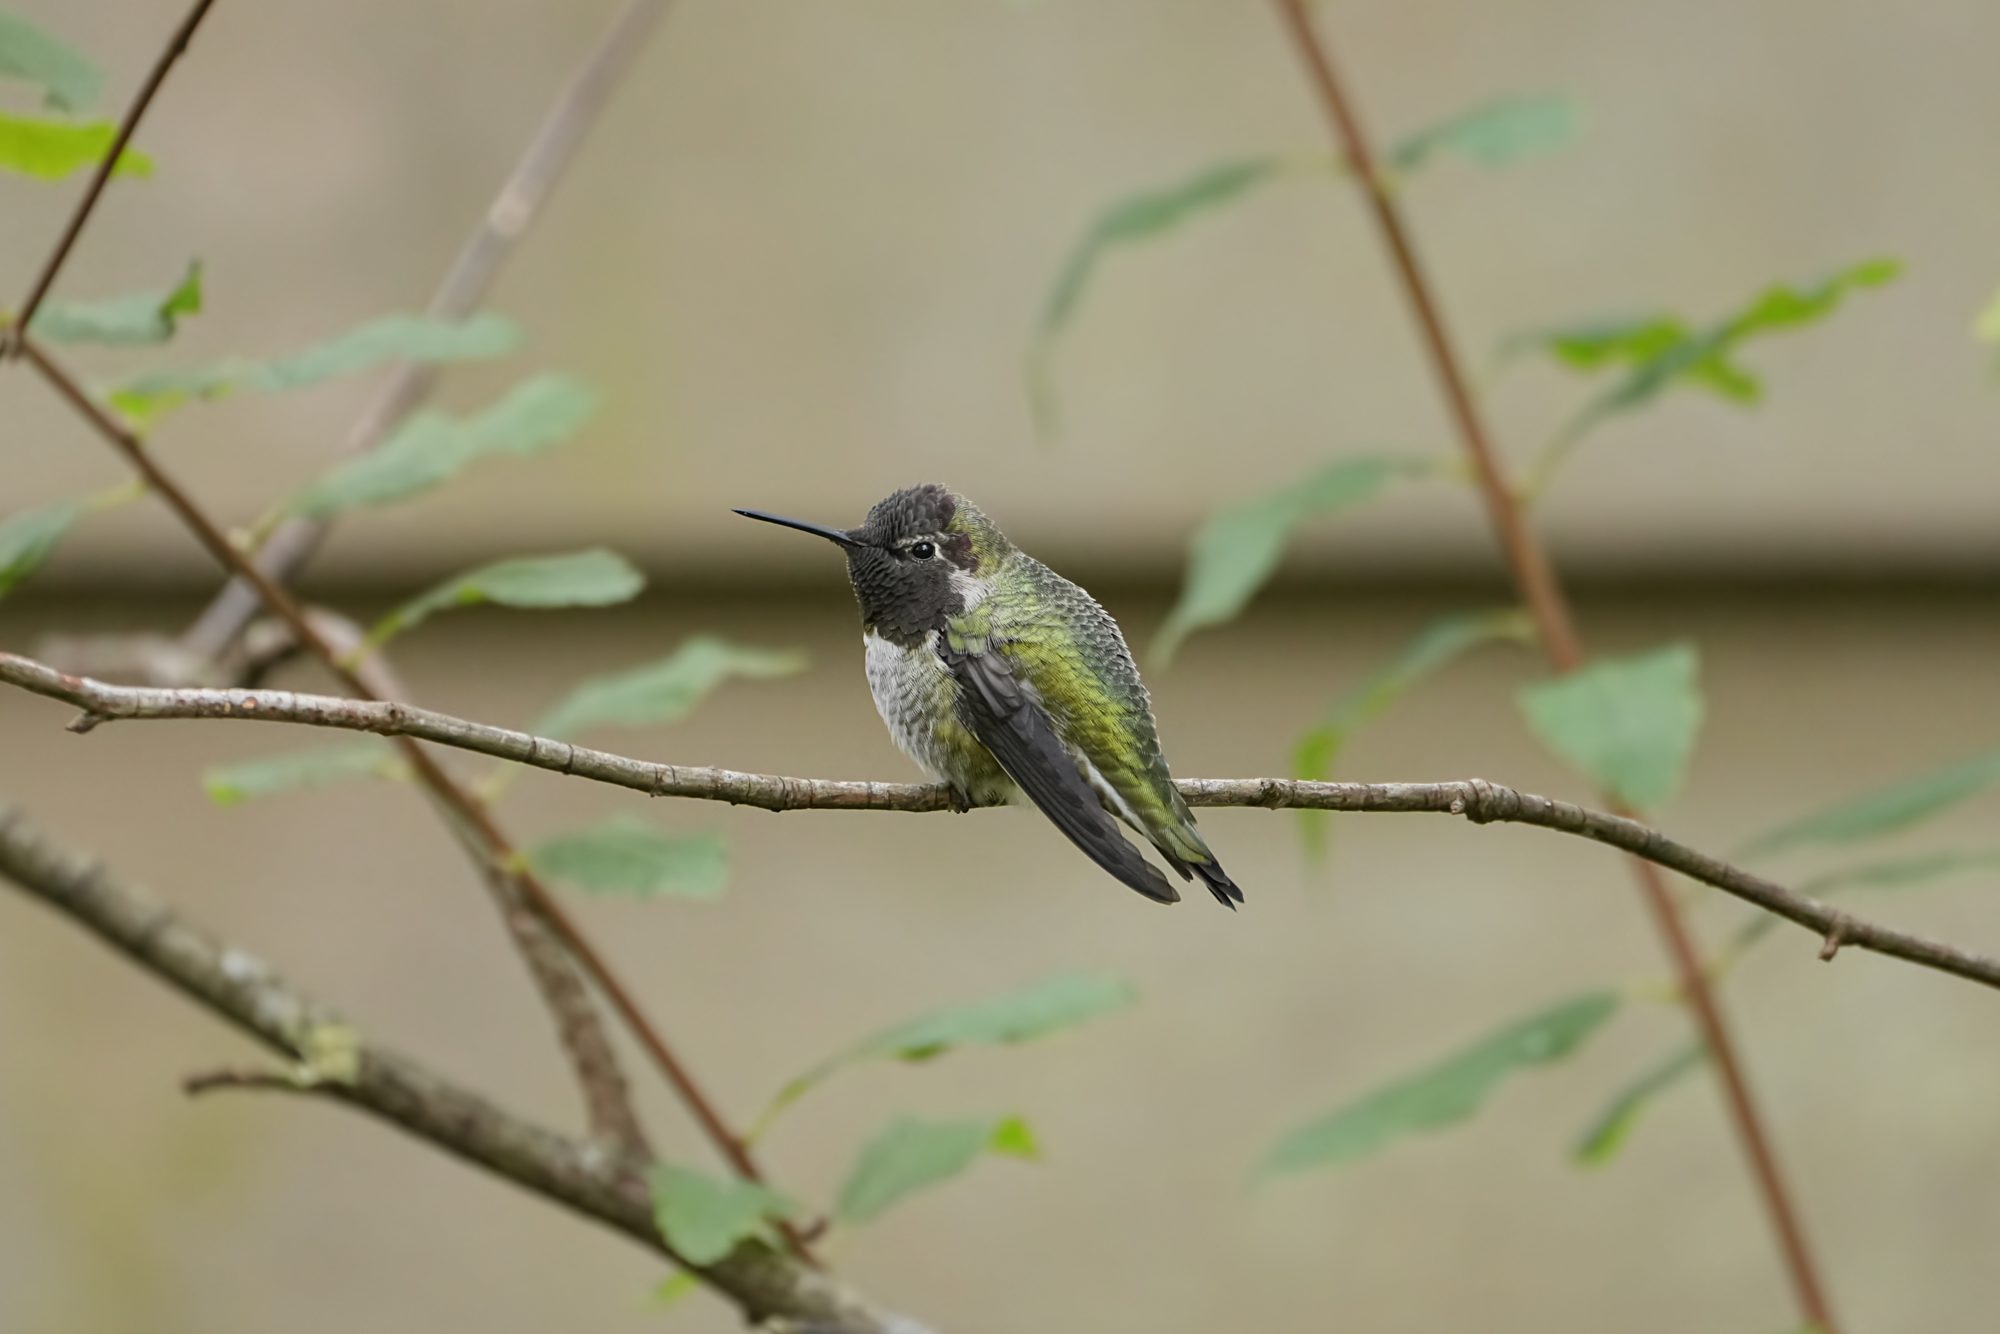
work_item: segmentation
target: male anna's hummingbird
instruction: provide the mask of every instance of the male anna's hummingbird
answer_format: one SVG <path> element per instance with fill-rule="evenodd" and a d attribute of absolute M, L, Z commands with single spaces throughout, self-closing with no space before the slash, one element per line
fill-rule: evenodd
<path fill-rule="evenodd" d="M 1147 838 L 1184 880 L 1199 875 L 1216 899 L 1231 908 L 1244 897 L 1207 846 L 1162 757 L 1148 694 L 1116 622 L 1082 589 L 1015 547 L 985 515 L 959 495 L 933 483 L 896 492 L 873 507 L 861 527 L 845 530 L 751 510 L 734 512 L 822 536 L 844 548 L 864 625 L 867 678 L 878 709 L 899 748 L 950 787 L 956 807 L 1003 800 L 1017 785 L 1065 835 L 1101 867 L 1146 897 L 1167 904 L 1180 893 L 1118 833 L 1113 815 Z"/>

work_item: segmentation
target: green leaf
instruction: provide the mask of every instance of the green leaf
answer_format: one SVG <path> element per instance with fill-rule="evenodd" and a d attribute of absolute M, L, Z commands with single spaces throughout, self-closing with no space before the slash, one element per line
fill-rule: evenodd
<path fill-rule="evenodd" d="M 116 137 L 116 127 L 108 122 L 78 124 L 0 113 L 0 168 L 47 180 L 60 180 L 82 170 L 95 168 L 110 150 Z M 149 177 L 153 170 L 153 160 L 129 147 L 121 154 L 112 174 L 119 176 Z"/>
<path fill-rule="evenodd" d="M 201 264 L 194 260 L 176 286 L 168 291 L 136 294 L 90 302 L 51 302 L 43 306 L 34 319 L 34 333 L 50 341 L 126 346 L 164 343 L 176 333 L 180 316 L 200 313 L 203 302 Z"/>
<path fill-rule="evenodd" d="M 1593 1167 L 1603 1166 L 1616 1156 L 1644 1111 L 1661 1094 L 1705 1063 L 1706 1046 L 1698 1040 L 1681 1047 L 1620 1090 L 1586 1129 L 1573 1148 L 1572 1157 L 1579 1165 Z"/>
<path fill-rule="evenodd" d="M 1266 1157 L 1258 1173 L 1266 1178 L 1335 1165 L 1371 1155 L 1401 1135 L 1440 1128 L 1469 1118 L 1506 1076 L 1520 1069 L 1552 1062 L 1567 1056 L 1612 1016 L 1621 1002 L 1618 993 L 1605 991 L 1575 997 L 1500 1029 L 1435 1066 L 1381 1088 L 1284 1136 Z"/>
<path fill-rule="evenodd" d="M 1275 156 L 1227 161 L 1211 165 L 1165 187 L 1138 192 L 1119 199 L 1099 214 L 1069 253 L 1044 304 L 1039 328 L 1044 338 L 1060 331 L 1075 313 L 1098 263 L 1111 248 L 1155 238 L 1171 231 L 1198 214 L 1230 202 L 1277 175 L 1286 164 Z"/>
<path fill-rule="evenodd" d="M 884 1030 L 831 1057 L 790 1082 L 779 1092 L 762 1120 L 767 1125 L 776 1114 L 837 1071 L 851 1065 L 877 1059 L 898 1059 L 911 1062 L 928 1061 L 957 1046 L 1010 1045 L 1037 1039 L 1122 1008 L 1136 999 L 1132 986 L 1122 979 L 1100 974 L 1073 974 L 1051 978 L 1007 995 L 938 1011 Z"/>
<path fill-rule="evenodd" d="M 666 1277 L 652 1291 L 650 1305 L 654 1311 L 670 1310 L 701 1288 L 701 1280 L 690 1270 L 677 1270 Z"/>
<path fill-rule="evenodd" d="M 394 778 L 403 772 L 401 763 L 386 742 L 371 740 L 319 748 L 210 768 L 202 776 L 210 800 L 221 806 L 235 805 L 252 799 L 304 787 L 315 787 L 359 777 Z"/>
<path fill-rule="evenodd" d="M 596 408 L 596 394 L 579 380 L 559 375 L 542 375 L 523 382 L 483 412 L 468 419 L 428 410 L 408 418 L 380 447 L 340 465 L 288 503 L 287 512 L 325 519 L 357 508 L 385 505 L 414 496 L 437 486 L 479 458 L 499 454 L 530 456 L 563 442 L 586 422 Z"/>
<path fill-rule="evenodd" d="M 807 659 L 803 653 L 789 650 L 767 650 L 739 646 L 709 635 L 689 638 L 665 658 L 633 670 L 586 680 L 535 725 L 536 734 L 565 737 L 594 727 L 659 725 L 675 722 L 691 713 L 710 693 L 731 679 L 766 680 L 791 675 L 804 669 Z"/>
<path fill-rule="evenodd" d="M 0 598 L 5 596 L 44 562 L 73 525 L 90 507 L 82 500 L 64 500 L 13 514 L 0 521 Z"/>
<path fill-rule="evenodd" d="M 1901 830 L 1933 817 L 2000 782 L 2000 750 L 1994 750 L 1949 767 L 1842 802 L 1787 822 L 1753 839 L 1741 851 L 1742 856 L 1765 856 L 1807 845 L 1850 842 Z"/>
<path fill-rule="evenodd" d="M 1996 292 L 1980 312 L 1976 319 L 1974 330 L 1975 337 L 1984 342 L 2000 342 L 2000 292 Z"/>
<path fill-rule="evenodd" d="M 540 844 L 529 853 L 531 864 L 548 875 L 590 891 L 651 897 L 661 895 L 704 900 L 719 896 L 727 883 L 728 859 L 723 837 L 712 832 L 672 836 L 633 816 L 616 816 L 592 828 L 561 835 Z"/>
<path fill-rule="evenodd" d="M 1017 1117 L 982 1121 L 934 1122 L 905 1117 L 893 1122 L 864 1147 L 839 1193 L 835 1215 L 840 1222 L 851 1225 L 870 1222 L 913 1193 L 945 1181 L 963 1172 L 984 1152 L 1032 1158 L 1037 1156 L 1034 1138 L 1026 1123 Z"/>
<path fill-rule="evenodd" d="M 450 578 L 408 602 L 378 621 L 368 632 L 364 646 L 371 651 L 444 609 L 489 603 L 533 609 L 611 605 L 632 599 L 644 586 L 644 576 L 622 557 L 606 548 L 597 548 L 554 556 L 515 558 L 492 563 Z"/>
<path fill-rule="evenodd" d="M 119 385 L 109 395 L 112 406 L 135 422 L 146 425 L 165 412 L 191 400 L 217 397 L 241 389 L 272 393 L 304 387 L 332 377 L 356 374 L 387 363 L 400 361 L 439 364 L 496 357 L 512 351 L 520 340 L 516 326 L 495 314 L 478 314 L 463 320 L 392 314 L 295 353 L 270 360 L 232 358 L 203 367 L 147 373 Z"/>
<path fill-rule="evenodd" d="M 1504 355 L 1532 349 L 1544 349 L 1566 367 L 1588 372 L 1655 361 L 1692 340 L 1689 330 L 1679 318 L 1668 314 L 1631 317 L 1613 317 L 1512 336 L 1501 344 Z"/>
<path fill-rule="evenodd" d="M 893 1027 L 868 1038 L 837 1059 L 842 1064 L 888 1056 L 906 1061 L 927 1061 L 955 1047 L 978 1045 L 1012 1045 L 1040 1038 L 1130 1005 L 1137 995 L 1124 979 L 1101 974 L 1073 974 L 1055 977 L 1010 994 L 936 1012 Z"/>
<path fill-rule="evenodd" d="M 1576 102 L 1565 96 L 1509 97 L 1480 106 L 1409 136 L 1393 148 L 1387 161 L 1395 170 L 1406 173 L 1417 169 L 1438 151 L 1452 152 L 1485 166 L 1503 166 L 1528 156 L 1560 147 L 1575 138 L 1581 121 Z"/>
<path fill-rule="evenodd" d="M 1524 687 L 1518 701 L 1531 728 L 1542 741 L 1614 795 L 1638 809 L 1654 808 L 1674 795 L 1684 776 L 1703 713 L 1696 652 L 1692 645 L 1678 644 L 1647 654 L 1619 659 L 1601 659 L 1570 675 Z"/>
<path fill-rule="evenodd" d="M 1295 743 L 1293 758 L 1294 777 L 1312 782 L 1329 778 L 1337 757 L 1355 731 L 1384 714 L 1403 693 L 1465 653 L 1489 643 L 1504 641 L 1527 643 L 1534 634 L 1529 616 L 1517 607 L 1454 614 L 1432 621 L 1393 659 L 1358 686 L 1340 697 L 1318 723 Z M 1330 811 L 1301 810 L 1309 852 L 1323 852 Z"/>
<path fill-rule="evenodd" d="M 1196 216 L 1231 202 L 1280 175 L 1288 163 L 1272 156 L 1216 163 L 1167 186 L 1126 195 L 1101 212 L 1070 250 L 1046 298 L 1036 337 L 1028 357 L 1030 390 L 1038 424 L 1045 434 L 1053 428 L 1056 416 L 1050 366 L 1055 341 L 1077 311 L 1101 261 L 1114 249 L 1164 235 Z"/>
<path fill-rule="evenodd" d="M 784 1197 L 764 1186 L 738 1179 L 720 1179 L 668 1164 L 658 1164 L 650 1171 L 648 1179 L 658 1228 L 673 1250 L 692 1265 L 711 1265 L 725 1258 L 742 1242 L 763 1235 L 767 1221 L 786 1217 L 792 1209 Z"/>
<path fill-rule="evenodd" d="M 0 77 L 30 82 L 41 88 L 45 104 L 54 109 L 73 112 L 81 110 L 97 99 L 102 83 L 100 71 L 82 54 L 15 15 L 0 10 Z"/>
<path fill-rule="evenodd" d="M 1757 337 L 1814 323 L 1833 313 L 1850 293 L 1886 284 L 1900 275 L 1901 264 L 1889 258 L 1864 260 L 1810 284 L 1774 284 L 1719 321 L 1698 329 L 1677 316 L 1666 314 L 1553 329 L 1509 339 L 1507 347 L 1543 346 L 1565 366 L 1588 372 L 1624 366 L 1626 375 L 1585 409 L 1578 422 L 1587 425 L 1611 414 L 1640 406 L 1671 385 L 1684 384 L 1702 388 L 1729 401 L 1749 405 L 1761 400 L 1762 381 L 1733 358 L 1741 345 Z"/>
<path fill-rule="evenodd" d="M 1307 518 L 1353 508 L 1376 497 L 1391 481 L 1428 472 L 1432 465 L 1423 460 L 1370 456 L 1341 459 L 1271 494 L 1218 511 L 1205 521 L 1190 543 L 1188 570 L 1179 600 L 1153 644 L 1153 653 L 1165 663 L 1190 633 L 1235 617 L 1277 568 L 1292 530 Z"/>

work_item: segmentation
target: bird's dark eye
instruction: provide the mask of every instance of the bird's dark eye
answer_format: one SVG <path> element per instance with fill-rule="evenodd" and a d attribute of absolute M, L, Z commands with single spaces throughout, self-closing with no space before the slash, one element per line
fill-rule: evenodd
<path fill-rule="evenodd" d="M 926 541 L 916 543 L 909 548 L 911 557 L 922 560 L 932 558 L 935 554 L 935 547 L 933 543 Z"/>

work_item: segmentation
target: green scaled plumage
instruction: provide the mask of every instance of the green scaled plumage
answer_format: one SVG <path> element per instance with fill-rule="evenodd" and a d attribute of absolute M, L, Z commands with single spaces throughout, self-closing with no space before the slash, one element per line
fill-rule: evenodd
<path fill-rule="evenodd" d="M 1220 902 L 1232 907 L 1243 898 L 1204 841 L 1163 757 L 1148 695 L 1117 623 L 1085 591 L 1018 549 L 973 505 L 941 487 L 923 486 L 896 493 L 875 507 L 862 527 L 844 531 L 748 511 L 741 513 L 818 533 L 845 546 L 862 614 L 871 694 L 898 745 L 968 802 L 995 800 L 1017 786 L 1085 853 L 1124 883 L 1159 902 L 1179 899 L 1172 886 L 1115 831 L 1114 816 L 1144 836 L 1183 878 L 1198 876 Z"/>

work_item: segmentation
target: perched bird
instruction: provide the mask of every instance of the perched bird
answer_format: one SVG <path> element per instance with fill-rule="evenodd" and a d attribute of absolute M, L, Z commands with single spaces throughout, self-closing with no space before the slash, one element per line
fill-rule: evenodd
<path fill-rule="evenodd" d="M 1218 901 L 1231 908 L 1244 899 L 1200 834 L 1162 756 L 1148 694 L 1117 623 L 1083 590 L 1020 550 L 975 506 L 942 486 L 930 484 L 899 491 L 874 506 L 861 526 L 846 530 L 752 510 L 735 513 L 818 535 L 843 547 L 863 620 L 867 677 L 874 700 L 898 747 L 950 788 L 956 808 L 1004 800 L 1016 786 L 1086 855 L 1125 884 L 1158 903 L 1178 902 L 1179 892 L 1118 832 L 1113 815 L 1145 837 L 1184 880 L 1198 875 Z"/>

